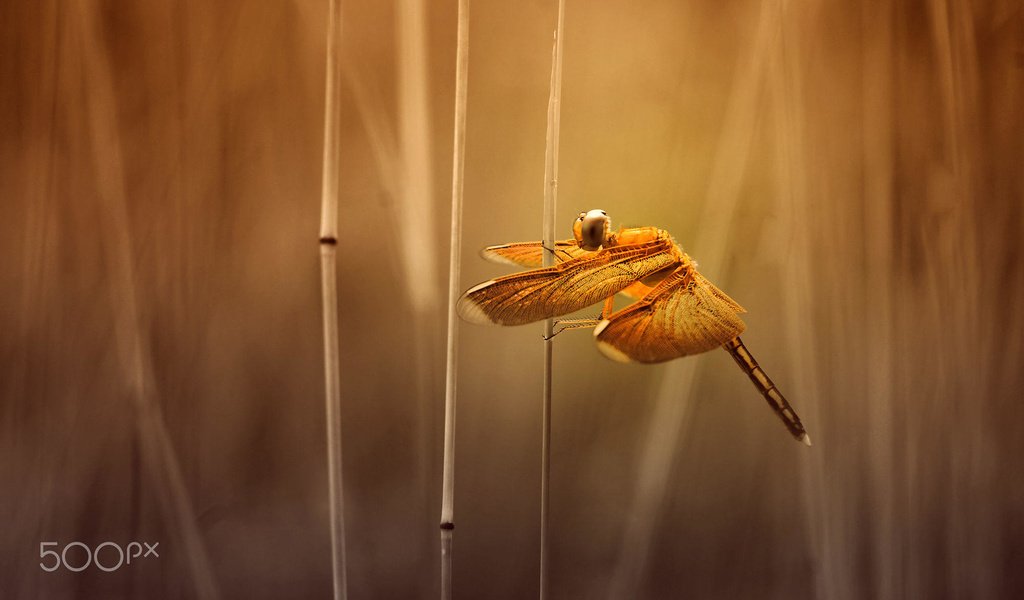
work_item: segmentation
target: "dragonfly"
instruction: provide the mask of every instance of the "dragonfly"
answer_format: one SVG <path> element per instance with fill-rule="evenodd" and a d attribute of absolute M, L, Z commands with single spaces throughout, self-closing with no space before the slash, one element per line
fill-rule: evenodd
<path fill-rule="evenodd" d="M 468 289 L 458 300 L 457 311 L 462 319 L 471 323 L 515 326 L 570 314 L 603 301 L 602 311 L 597 317 L 559 320 L 553 334 L 570 329 L 592 328 L 597 347 L 606 357 L 621 362 L 657 363 L 722 348 L 732 356 L 795 439 L 811 446 L 810 438 L 796 413 L 738 336 L 747 328 L 739 315 L 747 311 L 698 272 L 697 264 L 666 230 L 648 226 L 613 230 L 607 212 L 596 209 L 580 213 L 573 225 L 573 238 L 556 241 L 551 249 L 538 242 L 513 243 L 487 247 L 480 254 L 490 261 L 530 268 L 526 270 L 487 281 Z M 619 293 L 636 300 L 618 311 L 614 307 L 615 296 Z M 542 267 L 543 252 L 552 252 L 557 262 L 551 267 Z"/>

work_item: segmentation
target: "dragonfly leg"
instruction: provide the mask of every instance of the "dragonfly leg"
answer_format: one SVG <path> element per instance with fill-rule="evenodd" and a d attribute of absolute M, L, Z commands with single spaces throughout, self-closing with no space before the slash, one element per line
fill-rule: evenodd
<path fill-rule="evenodd" d="M 554 257 L 554 262 L 556 263 L 563 262 L 561 258 L 558 254 L 554 248 L 549 248 L 542 241 L 541 246 L 544 251 Z"/>
<path fill-rule="evenodd" d="M 560 333 L 567 330 L 591 328 L 595 327 L 610 316 L 614 310 L 614 296 L 610 296 L 605 301 L 601 313 L 594 318 L 556 320 L 554 323 L 555 327 L 551 335 L 544 338 L 546 340 L 551 339 Z"/>
<path fill-rule="evenodd" d="M 600 315 L 598 318 L 569 319 L 565 320 L 558 320 L 554 322 L 555 327 L 551 335 L 544 338 L 546 340 L 551 339 L 560 333 L 567 330 L 589 328 L 596 327 L 601 321 Z"/>
<path fill-rule="evenodd" d="M 614 311 L 614 295 L 608 297 L 605 301 L 602 311 L 598 318 L 602 320 L 608 319 Z"/>

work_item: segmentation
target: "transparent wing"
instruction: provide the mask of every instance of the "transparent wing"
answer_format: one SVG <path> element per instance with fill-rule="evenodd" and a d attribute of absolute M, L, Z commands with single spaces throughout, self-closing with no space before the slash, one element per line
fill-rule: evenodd
<path fill-rule="evenodd" d="M 746 311 L 688 264 L 678 268 L 639 301 L 613 314 L 595 328 L 594 334 L 599 347 L 609 358 L 624 362 L 632 361 L 654 363 L 703 352 L 719 347 L 738 335 L 745 329 L 745 325 L 738 315 Z"/>
<path fill-rule="evenodd" d="M 661 239 L 650 242 L 612 247 L 577 257 L 550 267 L 513 274 L 486 282 L 467 291 L 459 300 L 457 309 L 460 316 L 469 322 L 507 325 L 519 325 L 569 313 L 598 302 L 620 291 L 635 282 L 656 272 L 678 264 L 679 259 L 672 251 L 672 241 Z"/>
<path fill-rule="evenodd" d="M 481 255 L 486 259 L 492 262 L 535 268 L 542 266 L 543 251 L 541 242 L 521 242 L 488 247 L 481 251 Z M 594 254 L 580 248 L 574 239 L 555 241 L 555 262 L 564 262 L 579 257 Z"/>
<path fill-rule="evenodd" d="M 638 299 L 642 298 L 650 292 L 654 288 L 642 281 L 637 281 L 621 291 L 622 294 L 634 299 Z"/>
<path fill-rule="evenodd" d="M 492 262 L 532 268 L 542 267 L 542 251 L 541 242 L 523 242 L 487 247 L 481 251 L 481 256 Z M 555 247 L 556 262 L 565 262 L 572 259 L 593 254 L 593 252 L 584 250 L 579 247 L 575 240 L 571 239 L 556 242 Z M 619 292 L 635 300 L 641 298 L 654 288 L 641 281 L 637 281 Z"/>

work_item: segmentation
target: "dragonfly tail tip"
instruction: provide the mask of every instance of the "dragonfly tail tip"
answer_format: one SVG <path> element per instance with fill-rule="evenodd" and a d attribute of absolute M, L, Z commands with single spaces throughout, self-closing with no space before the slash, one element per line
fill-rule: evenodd
<path fill-rule="evenodd" d="M 810 437 L 807 433 L 803 433 L 799 439 L 803 442 L 806 446 L 811 447 L 812 445 Z"/>

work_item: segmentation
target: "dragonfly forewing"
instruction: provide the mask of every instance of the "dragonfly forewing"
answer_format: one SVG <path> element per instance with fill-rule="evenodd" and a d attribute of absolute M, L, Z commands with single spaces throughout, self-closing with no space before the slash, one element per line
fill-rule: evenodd
<path fill-rule="evenodd" d="M 626 288 L 635 282 L 678 263 L 679 259 L 670 240 L 659 239 L 647 243 L 613 247 L 572 259 L 554 266 L 510 275 L 486 282 L 467 291 L 459 300 L 457 309 L 460 316 L 469 322 L 505 325 L 518 325 L 567 314 L 599 302 Z"/>
<path fill-rule="evenodd" d="M 544 249 L 540 241 L 535 242 L 520 242 L 487 247 L 481 251 L 481 256 L 492 262 L 532 268 L 542 267 Z M 556 241 L 554 249 L 556 263 L 565 262 L 572 259 L 594 254 L 580 248 L 578 243 L 573 239 Z"/>

